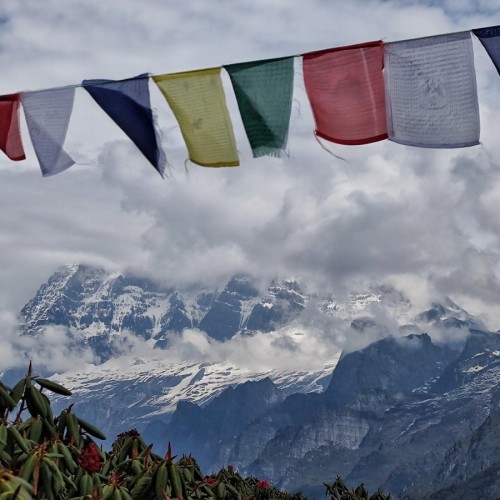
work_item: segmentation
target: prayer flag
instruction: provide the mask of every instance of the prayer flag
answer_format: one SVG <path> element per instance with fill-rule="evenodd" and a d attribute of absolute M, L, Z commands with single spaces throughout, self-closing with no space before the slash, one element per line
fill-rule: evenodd
<path fill-rule="evenodd" d="M 315 120 L 317 136 L 336 143 L 351 145 L 364 144 L 387 139 L 387 132 L 383 70 L 384 44 L 381 40 L 362 44 L 307 53 L 303 55 L 303 69 L 305 86 Z"/>
<path fill-rule="evenodd" d="M 148 82 L 149 78 L 148 74 L 143 74 L 134 78 L 116 81 L 110 80 L 85 80 L 81 83 L 96 102 L 127 135 L 156 169 L 163 176 L 166 160 L 165 154 L 159 146 L 159 139 L 155 128 L 153 114 L 151 107 Z"/>
<path fill-rule="evenodd" d="M 489 55 L 497 70 L 500 74 L 500 26 L 495 26 L 493 27 L 484 28 L 478 29 L 474 29 L 473 32 L 478 38 L 482 44 Z"/>
<path fill-rule="evenodd" d="M 266 155 L 279 156 L 286 146 L 291 110 L 293 88 L 294 66 L 294 57 L 228 65 L 224 67 L 229 73 L 246 133 L 252 149 L 254 158 Z"/>
<path fill-rule="evenodd" d="M 63 146 L 67 131 L 74 101 L 74 86 L 21 93 L 21 99 L 31 140 L 41 168 L 43 176 L 49 176 L 61 172 L 74 164 L 74 160 L 64 151 Z"/>
<path fill-rule="evenodd" d="M 385 70 L 389 140 L 403 144 L 422 147 L 439 148 L 454 148 L 478 145 L 480 131 L 478 102 L 471 36 L 469 32 L 450 34 L 386 44 L 385 55 Z"/>
<path fill-rule="evenodd" d="M 0 96 L 0 149 L 12 160 L 16 161 L 25 159 L 25 155 L 20 132 L 19 111 L 20 99 L 20 93 L 5 95 Z"/>
<path fill-rule="evenodd" d="M 199 165 L 212 167 L 227 166 L 238 166 L 239 164 L 231 121 L 227 110 L 224 92 L 220 76 L 221 68 L 212 68 L 203 70 L 156 76 L 152 77 L 169 104 L 178 122 L 189 153 L 189 159 Z"/>

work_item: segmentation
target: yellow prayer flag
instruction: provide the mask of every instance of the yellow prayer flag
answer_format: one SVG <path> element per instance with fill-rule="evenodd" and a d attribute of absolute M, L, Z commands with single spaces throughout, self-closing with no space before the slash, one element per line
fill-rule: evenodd
<path fill-rule="evenodd" d="M 189 159 L 199 165 L 212 167 L 229 166 L 239 166 L 232 124 L 227 110 L 224 92 L 220 76 L 221 67 L 202 70 L 154 76 L 153 79 L 166 99 L 178 122 L 189 153 Z"/>

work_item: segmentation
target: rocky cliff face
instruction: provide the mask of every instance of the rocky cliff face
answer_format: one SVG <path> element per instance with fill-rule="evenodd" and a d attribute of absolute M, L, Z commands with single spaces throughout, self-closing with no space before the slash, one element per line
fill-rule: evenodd
<path fill-rule="evenodd" d="M 454 444 L 448 451 L 442 463 L 434 472 L 431 482 L 420 484 L 409 493 L 409 498 L 423 498 L 449 500 L 457 498 L 496 498 L 500 489 L 500 458 L 498 454 L 500 443 L 500 409 L 496 408 L 491 412 L 483 423 L 470 435 Z"/>
<path fill-rule="evenodd" d="M 366 348 L 349 354 L 339 361 L 325 394 L 329 403 L 336 407 L 341 407 L 348 403 L 357 395 L 375 389 L 381 389 L 393 394 L 401 392 L 407 393 L 437 379 L 442 373 L 445 368 L 458 353 L 455 353 L 446 346 L 440 346 L 433 344 L 429 335 L 425 334 L 418 335 L 412 334 L 402 338 L 388 337 L 372 344 Z"/>
<path fill-rule="evenodd" d="M 333 366 L 328 366 L 308 372 L 290 370 L 250 369 L 238 367 L 228 363 L 208 363 L 156 358 L 152 359 L 128 358 L 112 359 L 98 366 L 90 366 L 85 370 L 52 375 L 52 379 L 64 385 L 74 393 L 70 398 L 55 395 L 53 399 L 56 410 L 60 410 L 68 405 L 69 400 L 77 406 L 79 415 L 86 420 L 97 423 L 111 440 L 120 432 L 136 426 L 141 431 L 148 427 L 148 434 L 155 442 L 155 449 L 163 449 L 172 438 L 162 431 L 170 420 L 177 406 L 182 402 L 204 406 L 227 390 L 226 399 L 232 394 L 232 387 L 238 388 L 248 382 L 257 382 L 267 379 L 276 390 L 279 397 L 284 399 L 289 393 L 301 392 L 322 391 L 330 376 Z M 264 402 L 260 401 L 256 404 L 259 408 Z M 269 396 L 269 402 L 274 402 L 273 398 Z"/>
<path fill-rule="evenodd" d="M 199 451 L 203 457 L 203 462 L 210 465 L 211 469 L 215 470 L 228 464 L 229 452 L 234 446 L 236 438 L 248 424 L 284 399 L 284 394 L 274 384 L 269 377 L 258 381 L 250 381 L 232 388 L 228 388 L 200 411 L 198 406 L 192 403 L 180 403 L 169 424 L 164 427 L 162 433 L 165 437 L 171 435 L 175 446 L 175 452 L 188 454 L 195 449 Z M 147 428 L 144 435 L 158 441 L 158 435 L 151 434 Z"/>
<path fill-rule="evenodd" d="M 360 427 L 363 417 L 369 424 L 369 429 L 356 451 L 345 454 L 334 444 L 321 448 L 315 448 L 292 468 L 288 468 L 283 476 L 283 484 L 308 487 L 300 482 L 300 469 L 306 467 L 311 479 L 319 480 L 319 475 L 307 464 L 311 461 L 344 474 L 350 482 L 365 481 L 372 489 L 378 487 L 391 492 L 396 497 L 403 497 L 406 492 L 417 490 L 416 499 L 430 492 L 428 486 L 433 481 L 435 491 L 444 483 L 439 478 L 439 469 L 450 449 L 461 439 L 466 439 L 480 427 L 496 405 L 495 398 L 500 372 L 496 360 L 490 358 L 491 363 L 461 379 L 462 383 L 447 391 L 437 392 L 434 387 L 440 387 L 439 380 L 432 384 L 437 372 L 429 371 L 430 378 L 419 386 L 411 388 L 411 383 L 399 393 L 385 390 L 361 392 L 358 400 L 352 399 L 345 407 L 355 407 L 358 412 L 358 423 Z M 474 332 L 464 351 L 468 351 L 467 357 L 482 358 L 485 343 L 491 347 L 499 345 L 500 337 L 497 333 Z M 440 367 L 444 376 L 447 360 L 451 364 L 448 353 L 444 352 Z M 481 346 L 473 355 L 470 350 L 470 344 Z M 333 376 L 329 391 L 338 385 Z M 417 358 L 421 359 L 421 352 L 415 351 Z M 476 335 L 484 341 L 477 343 Z M 417 485 L 425 484 L 426 488 Z"/>

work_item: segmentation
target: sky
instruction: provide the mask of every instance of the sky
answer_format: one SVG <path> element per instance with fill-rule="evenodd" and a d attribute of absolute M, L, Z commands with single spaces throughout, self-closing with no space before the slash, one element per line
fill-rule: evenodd
<path fill-rule="evenodd" d="M 221 285 L 234 273 L 247 272 L 265 280 L 276 275 L 300 278 L 319 290 L 341 293 L 373 283 L 392 283 L 420 307 L 447 295 L 470 312 L 479 315 L 492 330 L 500 329 L 500 216 L 500 78 L 478 40 L 473 40 L 481 119 L 481 144 L 470 148 L 442 150 L 408 147 L 386 141 L 364 146 L 319 145 L 314 136 L 314 124 L 297 59 L 287 156 L 253 160 L 227 75 L 222 76 L 241 163 L 240 168 L 205 168 L 186 162 L 187 154 L 179 129 L 161 93 L 150 84 L 152 99 L 170 169 L 163 180 L 116 125 L 105 115 L 84 90 L 78 88 L 65 147 L 77 164 L 59 175 L 43 179 L 23 120 L 23 138 L 28 160 L 16 163 L 0 156 L 0 313 L 11 319 L 60 265 L 80 263 L 102 266 L 111 271 L 133 271 L 176 286 Z M 397 1 L 383 0 L 186 0 L 65 0 L 6 1 L 0 7 L 0 92 L 7 93 L 73 84 L 92 78 L 123 79 L 143 73 L 161 74 L 290 55 L 373 40 L 396 41 L 500 24 L 500 0 Z"/>

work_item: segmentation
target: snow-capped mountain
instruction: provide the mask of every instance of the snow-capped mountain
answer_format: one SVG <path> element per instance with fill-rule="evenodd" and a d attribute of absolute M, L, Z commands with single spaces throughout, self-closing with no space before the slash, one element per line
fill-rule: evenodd
<path fill-rule="evenodd" d="M 367 292 L 354 292 L 342 300 L 310 290 L 296 280 L 274 279 L 266 289 L 260 290 L 251 276 L 234 276 L 223 289 L 193 288 L 187 290 L 166 286 L 145 278 L 106 272 L 102 269 L 81 265 L 68 265 L 60 268 L 39 289 L 35 296 L 21 310 L 22 335 L 36 336 L 51 324 L 65 327 L 75 338 L 92 345 L 99 339 L 96 349 L 125 331 L 149 341 L 156 347 L 165 347 L 171 332 L 180 332 L 187 328 L 199 328 L 215 339 L 228 340 L 238 333 L 271 332 L 302 318 L 301 314 L 309 307 L 314 307 L 326 317 L 335 318 L 348 322 L 384 315 L 393 319 L 396 324 L 402 325 L 409 321 L 411 305 L 408 299 L 398 291 L 388 286 L 371 286 Z M 101 353 L 95 352 L 102 361 L 108 359 L 103 348 Z M 458 317 L 457 312 L 450 309 L 450 317 Z M 424 323 L 431 319 L 428 315 L 420 319 Z M 470 321 L 472 317 L 463 311 Z"/>
<path fill-rule="evenodd" d="M 72 334 L 82 339 L 107 338 L 125 331 L 147 340 L 152 338 L 157 347 L 165 347 L 167 332 L 180 332 L 186 328 L 199 328 L 215 339 L 224 340 L 232 337 L 239 331 L 270 331 L 291 321 L 304 308 L 308 297 L 302 292 L 298 283 L 287 280 L 275 280 L 264 293 L 260 293 L 249 276 L 234 276 L 222 290 L 215 289 L 182 290 L 162 286 L 150 280 L 118 274 L 108 274 L 104 270 L 81 265 L 63 266 L 41 286 L 34 298 L 25 305 L 21 312 L 23 335 L 36 335 L 49 325 L 60 325 L 68 328 Z"/>
<path fill-rule="evenodd" d="M 234 276 L 223 289 L 181 290 L 163 286 L 146 279 L 107 273 L 103 270 L 81 265 L 63 266 L 41 286 L 36 295 L 21 311 L 22 324 L 21 336 L 43 340 L 45 329 L 56 326 L 65 328 L 70 351 L 93 350 L 94 363 L 52 376 L 72 390 L 82 417 L 100 423 L 101 427 L 112 436 L 127 426 L 143 427 L 156 419 L 168 420 L 180 400 L 203 405 L 227 389 L 249 381 L 255 381 L 270 378 L 284 397 L 295 392 L 319 392 L 324 390 L 341 351 L 334 345 L 325 350 L 324 358 L 300 364 L 299 360 L 262 362 L 258 350 L 290 352 L 307 343 L 310 328 L 294 323 L 311 299 L 294 280 L 276 279 L 261 293 L 248 276 Z M 201 354 L 192 356 L 200 342 L 208 345 L 209 350 L 227 349 L 222 355 Z M 140 348 L 129 351 L 127 343 L 132 337 L 139 339 Z M 182 332 L 193 328 L 205 333 L 180 336 Z M 56 398 L 56 407 L 66 405 L 64 398 Z M 183 345 L 172 351 L 172 340 Z M 50 366 L 42 366 L 43 371 L 51 370 Z M 223 345 L 231 339 L 235 339 L 233 344 Z"/>
<path fill-rule="evenodd" d="M 372 286 L 341 299 L 319 293 L 294 280 L 276 279 L 263 291 L 250 276 L 234 276 L 223 289 L 181 289 L 161 285 L 147 279 L 117 274 L 86 266 L 65 266 L 56 272 L 21 311 L 22 324 L 20 335 L 36 344 L 52 326 L 63 329 L 68 340 L 68 354 L 92 350 L 95 362 L 59 373 L 52 372 L 52 378 L 74 391 L 72 398 L 54 397 L 56 410 L 74 402 L 79 416 L 100 426 L 112 440 L 115 434 L 136 426 L 159 449 L 171 440 L 177 452 L 194 452 L 207 470 L 229 462 L 246 472 L 265 477 L 286 488 L 314 492 L 314 485 L 331 480 L 332 470 L 354 483 L 366 480 L 371 489 L 381 487 L 398 497 L 404 493 L 417 499 L 436 491 L 451 491 L 452 482 L 480 472 L 469 461 L 461 463 L 454 450 L 482 440 L 481 428 L 493 433 L 500 375 L 500 334 L 487 332 L 482 322 L 448 299 L 415 316 L 409 299 L 389 286 Z M 462 470 L 453 474 L 439 465 L 446 462 Z M 488 468 L 495 461 L 484 458 Z"/>

